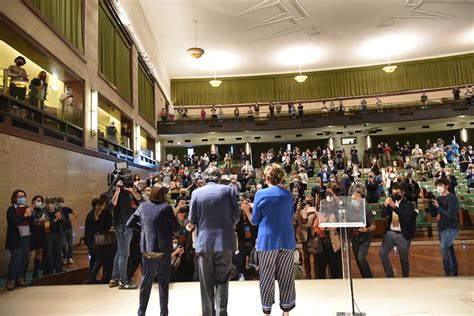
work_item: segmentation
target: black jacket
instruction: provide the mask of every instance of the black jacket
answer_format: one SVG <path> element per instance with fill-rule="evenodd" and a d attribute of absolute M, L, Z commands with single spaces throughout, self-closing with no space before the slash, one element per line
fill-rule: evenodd
<path fill-rule="evenodd" d="M 26 220 L 31 224 L 32 222 L 32 217 L 26 218 L 22 215 L 17 214 L 15 206 L 11 205 L 7 210 L 6 214 L 7 224 L 7 231 L 6 236 L 5 249 L 10 250 L 18 249 L 22 247 L 21 242 L 21 237 L 20 232 L 18 226 Z"/>
<path fill-rule="evenodd" d="M 383 205 L 382 210 L 382 217 L 386 217 L 387 219 L 386 227 L 389 232 L 392 220 L 392 213 L 395 212 L 399 217 L 400 227 L 403 235 L 406 240 L 411 240 L 414 236 L 416 228 L 416 218 L 418 214 L 415 210 L 414 204 L 406 199 L 404 197 L 400 202 L 399 207 L 395 208 L 388 206 Z"/>

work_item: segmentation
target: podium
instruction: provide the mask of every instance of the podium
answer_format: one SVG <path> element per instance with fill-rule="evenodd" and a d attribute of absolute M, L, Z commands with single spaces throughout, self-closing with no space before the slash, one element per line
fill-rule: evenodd
<path fill-rule="evenodd" d="M 358 228 L 366 226 L 366 210 L 365 199 L 352 199 L 352 197 L 334 197 L 331 199 L 322 200 L 320 204 L 319 225 L 321 227 L 331 229 L 339 229 L 341 241 L 341 255 L 343 278 L 344 312 L 337 312 L 337 316 L 365 316 L 366 314 L 361 312 L 355 313 L 355 307 L 356 303 L 354 299 L 354 294 L 351 265 L 352 263 L 350 247 L 350 241 L 348 238 L 348 228 Z"/>

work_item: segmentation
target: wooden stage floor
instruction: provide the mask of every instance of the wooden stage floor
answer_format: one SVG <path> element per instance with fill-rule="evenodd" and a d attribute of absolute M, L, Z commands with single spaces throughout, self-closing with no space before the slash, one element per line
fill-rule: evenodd
<path fill-rule="evenodd" d="M 362 279 L 353 280 L 358 307 L 369 316 L 416 316 L 441 315 L 458 316 L 463 315 L 470 316 L 474 315 L 474 277 L 460 277 L 454 278 Z M 40 286 L 23 288 L 10 292 L 0 289 L 0 307 L 2 315 L 27 316 L 84 315 L 136 315 L 139 290 L 127 290 L 110 289 L 105 285 L 72 285 L 70 286 Z M 297 298 L 296 307 L 290 315 L 334 315 L 343 308 L 343 285 L 341 280 L 297 280 L 296 284 Z M 260 308 L 258 281 L 245 281 L 243 282 L 231 282 L 230 289 L 228 311 L 229 315 L 247 316 L 262 315 Z M 169 315 L 196 316 L 201 315 L 199 284 L 194 282 L 173 284 L 170 290 Z M 157 286 L 154 285 L 147 315 L 159 315 L 159 303 Z M 281 315 L 277 300 L 272 314 Z"/>

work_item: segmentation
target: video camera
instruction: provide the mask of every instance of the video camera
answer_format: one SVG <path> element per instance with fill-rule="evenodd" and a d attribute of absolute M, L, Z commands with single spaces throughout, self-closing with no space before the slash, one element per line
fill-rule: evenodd
<path fill-rule="evenodd" d="M 123 185 L 123 187 L 128 188 L 132 188 L 134 184 L 133 179 L 133 177 L 131 173 L 128 169 L 128 163 L 124 161 L 125 162 L 116 162 L 115 165 L 115 170 L 108 174 L 107 179 L 107 184 L 109 187 L 109 192 L 114 191 L 115 186 L 116 186 L 119 181 L 122 181 Z"/>

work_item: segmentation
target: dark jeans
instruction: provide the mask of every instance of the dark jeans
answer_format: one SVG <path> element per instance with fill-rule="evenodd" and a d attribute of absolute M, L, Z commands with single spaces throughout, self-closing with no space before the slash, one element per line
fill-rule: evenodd
<path fill-rule="evenodd" d="M 409 277 L 409 265 L 408 254 L 411 242 L 411 240 L 406 240 L 401 233 L 397 233 L 392 231 L 387 231 L 383 238 L 379 253 L 383 266 L 386 276 L 390 278 L 394 277 L 394 273 L 392 265 L 388 255 L 393 248 L 397 247 L 399 254 L 403 277 Z"/>
<path fill-rule="evenodd" d="M 26 92 L 26 87 L 22 88 L 18 88 L 16 85 L 12 84 L 10 84 L 9 89 L 9 93 L 13 98 L 17 98 L 19 100 L 25 100 Z"/>
<path fill-rule="evenodd" d="M 169 285 L 171 266 L 171 254 L 166 252 L 161 258 L 151 259 L 142 257 L 142 279 L 140 289 L 140 304 L 138 312 L 139 316 L 145 315 L 149 300 L 154 279 L 157 277 L 159 286 L 160 308 L 160 316 L 168 316 Z"/>
<path fill-rule="evenodd" d="M 72 227 L 64 230 L 64 234 L 62 238 L 62 247 L 63 257 L 64 259 L 68 259 L 72 258 L 73 252 L 73 232 Z"/>
<path fill-rule="evenodd" d="M 45 260 L 44 265 L 44 270 L 43 275 L 49 275 L 53 273 L 58 273 L 63 271 L 62 252 L 62 240 L 61 235 L 57 233 L 53 233 L 46 236 L 46 246 L 44 250 L 44 256 Z"/>
<path fill-rule="evenodd" d="M 367 234 L 363 234 L 356 236 L 352 237 L 351 244 L 352 242 L 352 247 L 358 268 L 362 277 L 365 278 L 373 278 L 373 274 L 367 260 L 368 252 L 370 247 L 371 241 L 371 236 Z"/>
<path fill-rule="evenodd" d="M 452 228 L 450 229 L 446 229 L 440 232 L 439 233 L 440 246 L 443 259 L 443 263 L 444 271 L 446 276 L 458 276 L 457 262 L 454 250 L 454 241 L 459 231 L 458 229 Z"/>
<path fill-rule="evenodd" d="M 87 243 L 87 246 L 89 254 L 89 268 L 90 272 L 89 279 L 93 279 L 92 280 L 96 279 L 96 276 L 102 266 L 102 264 L 98 258 L 96 252 L 96 246 L 92 243 Z"/>
<path fill-rule="evenodd" d="M 317 273 L 318 279 L 326 279 L 326 271 L 328 264 L 332 279 L 342 278 L 342 270 L 341 251 L 334 252 L 329 236 L 324 238 L 322 238 L 322 244 L 323 248 L 321 252 L 318 253 L 316 257 L 317 269 Z"/>
<path fill-rule="evenodd" d="M 227 316 L 228 290 L 229 283 L 232 265 L 232 251 L 223 251 L 221 252 L 198 253 L 197 255 L 199 276 L 201 292 L 202 316 Z"/>
<path fill-rule="evenodd" d="M 311 279 L 312 277 L 311 266 L 311 262 L 310 260 L 312 255 L 314 262 L 314 274 L 316 278 L 317 276 L 317 256 L 308 252 L 308 245 L 307 241 L 302 243 L 303 255 L 303 259 L 304 265 L 305 275 L 307 279 Z"/>
<path fill-rule="evenodd" d="M 101 283 L 109 283 L 111 279 L 114 266 L 114 258 L 116 257 L 117 247 L 117 243 L 112 243 L 114 244 L 99 246 L 95 246 L 95 249 L 98 260 L 102 263 L 103 270 Z"/>
<path fill-rule="evenodd" d="M 115 234 L 116 232 L 117 246 L 117 252 L 114 261 L 113 268 L 112 279 L 122 281 L 120 282 L 124 283 L 128 281 L 128 275 L 127 271 L 129 254 L 130 254 L 130 245 L 133 235 L 133 230 L 127 227 L 123 224 L 116 227 Z"/>
<path fill-rule="evenodd" d="M 8 281 L 13 281 L 24 276 L 30 248 L 30 236 L 25 236 L 21 238 L 21 248 L 10 250 L 11 255 L 8 267 L 8 273 L 7 277 Z"/>

